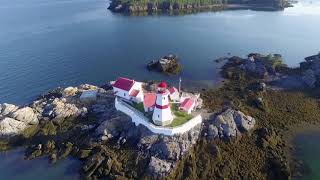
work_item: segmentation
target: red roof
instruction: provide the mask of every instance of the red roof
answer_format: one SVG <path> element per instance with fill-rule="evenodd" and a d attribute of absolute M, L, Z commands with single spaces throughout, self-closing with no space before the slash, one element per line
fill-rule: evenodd
<path fill-rule="evenodd" d="M 130 96 L 135 97 L 139 94 L 140 91 L 135 89 L 133 89 L 130 94 Z"/>
<path fill-rule="evenodd" d="M 162 82 L 157 86 L 160 88 L 167 88 L 167 83 L 166 82 Z"/>
<path fill-rule="evenodd" d="M 178 91 L 175 87 L 172 87 L 168 89 L 170 93 L 171 94 L 172 94 Z"/>
<path fill-rule="evenodd" d="M 116 82 L 113 84 L 113 88 L 114 87 L 127 91 L 129 91 L 131 89 L 135 82 L 135 81 L 130 79 L 119 77 L 121 78 L 118 78 Z"/>
<path fill-rule="evenodd" d="M 144 93 L 144 102 L 143 102 L 145 107 L 148 108 L 154 106 L 156 101 L 156 94 L 154 93 Z"/>
<path fill-rule="evenodd" d="M 192 106 L 195 102 L 190 98 L 186 98 L 180 105 L 180 109 L 181 108 L 184 110 L 188 111 Z"/>

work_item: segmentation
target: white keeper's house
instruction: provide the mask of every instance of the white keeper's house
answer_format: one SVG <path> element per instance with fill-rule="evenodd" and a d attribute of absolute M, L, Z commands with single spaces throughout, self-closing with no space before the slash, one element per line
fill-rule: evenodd
<path fill-rule="evenodd" d="M 120 77 L 112 84 L 115 95 L 123 98 L 127 100 L 136 102 L 138 103 L 143 102 L 144 96 L 141 82 L 137 82 L 134 80 L 129 79 L 121 77 Z"/>

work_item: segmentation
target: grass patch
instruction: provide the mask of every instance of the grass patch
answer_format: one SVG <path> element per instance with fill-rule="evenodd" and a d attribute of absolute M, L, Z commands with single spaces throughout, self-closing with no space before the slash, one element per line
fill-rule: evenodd
<path fill-rule="evenodd" d="M 175 116 L 174 120 L 172 122 L 169 126 L 171 127 L 175 127 L 183 124 L 192 119 L 193 117 L 192 115 L 185 113 L 187 112 L 180 111 L 177 104 L 172 104 L 171 108 L 172 112 Z"/>
<path fill-rule="evenodd" d="M 145 112 L 144 107 L 142 102 L 140 103 L 133 103 L 132 106 L 133 107 L 144 114 L 145 114 Z"/>

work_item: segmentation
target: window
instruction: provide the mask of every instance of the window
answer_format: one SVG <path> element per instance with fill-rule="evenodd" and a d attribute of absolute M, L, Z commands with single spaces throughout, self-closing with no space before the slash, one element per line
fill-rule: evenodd
<path fill-rule="evenodd" d="M 159 118 L 160 118 L 159 114 L 158 117 Z"/>
<path fill-rule="evenodd" d="M 125 92 L 124 95 L 125 96 L 126 96 Z"/>
<path fill-rule="evenodd" d="M 165 97 L 163 97 L 163 100 L 165 100 Z"/>

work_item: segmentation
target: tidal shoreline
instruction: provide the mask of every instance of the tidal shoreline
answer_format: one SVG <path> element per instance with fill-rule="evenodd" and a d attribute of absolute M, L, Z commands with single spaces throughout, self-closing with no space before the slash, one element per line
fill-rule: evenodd
<path fill-rule="evenodd" d="M 2 134 L 7 136 L 1 142 L 2 149 L 24 146 L 28 147 L 25 153 L 27 160 L 45 156 L 50 158 L 50 162 L 55 163 L 70 156 L 78 158 L 82 161 L 80 173 L 82 177 L 91 178 L 115 178 L 124 177 L 136 179 L 149 176 L 163 178 L 169 175 L 168 179 L 198 178 L 211 177 L 238 177 L 271 179 L 290 178 L 296 176 L 289 164 L 290 156 L 287 150 L 291 145 L 286 136 L 292 127 L 307 127 L 303 124 L 319 124 L 320 113 L 319 106 L 318 76 L 309 76 L 319 73 L 317 67 L 319 60 L 307 61 L 298 69 L 286 67 L 280 54 L 266 55 L 251 53 L 248 58 L 234 57 L 229 58 L 222 68 L 221 73 L 226 80 L 218 89 L 204 89 L 200 90 L 207 115 L 203 124 L 195 127 L 187 133 L 171 137 L 152 133 L 142 126 L 135 126 L 129 117 L 117 111 L 114 106 L 114 95 L 109 84 L 99 87 L 87 84 L 76 87 L 59 88 L 41 96 L 29 105 L 22 108 L 7 104 L 1 104 L 1 118 Z M 292 75 L 297 75 L 306 90 L 297 89 L 287 86 L 280 90 L 270 85 L 270 80 L 277 80 L 281 82 Z M 96 92 L 95 96 L 81 98 L 86 91 Z M 17 122 L 19 126 L 13 126 Z"/>

